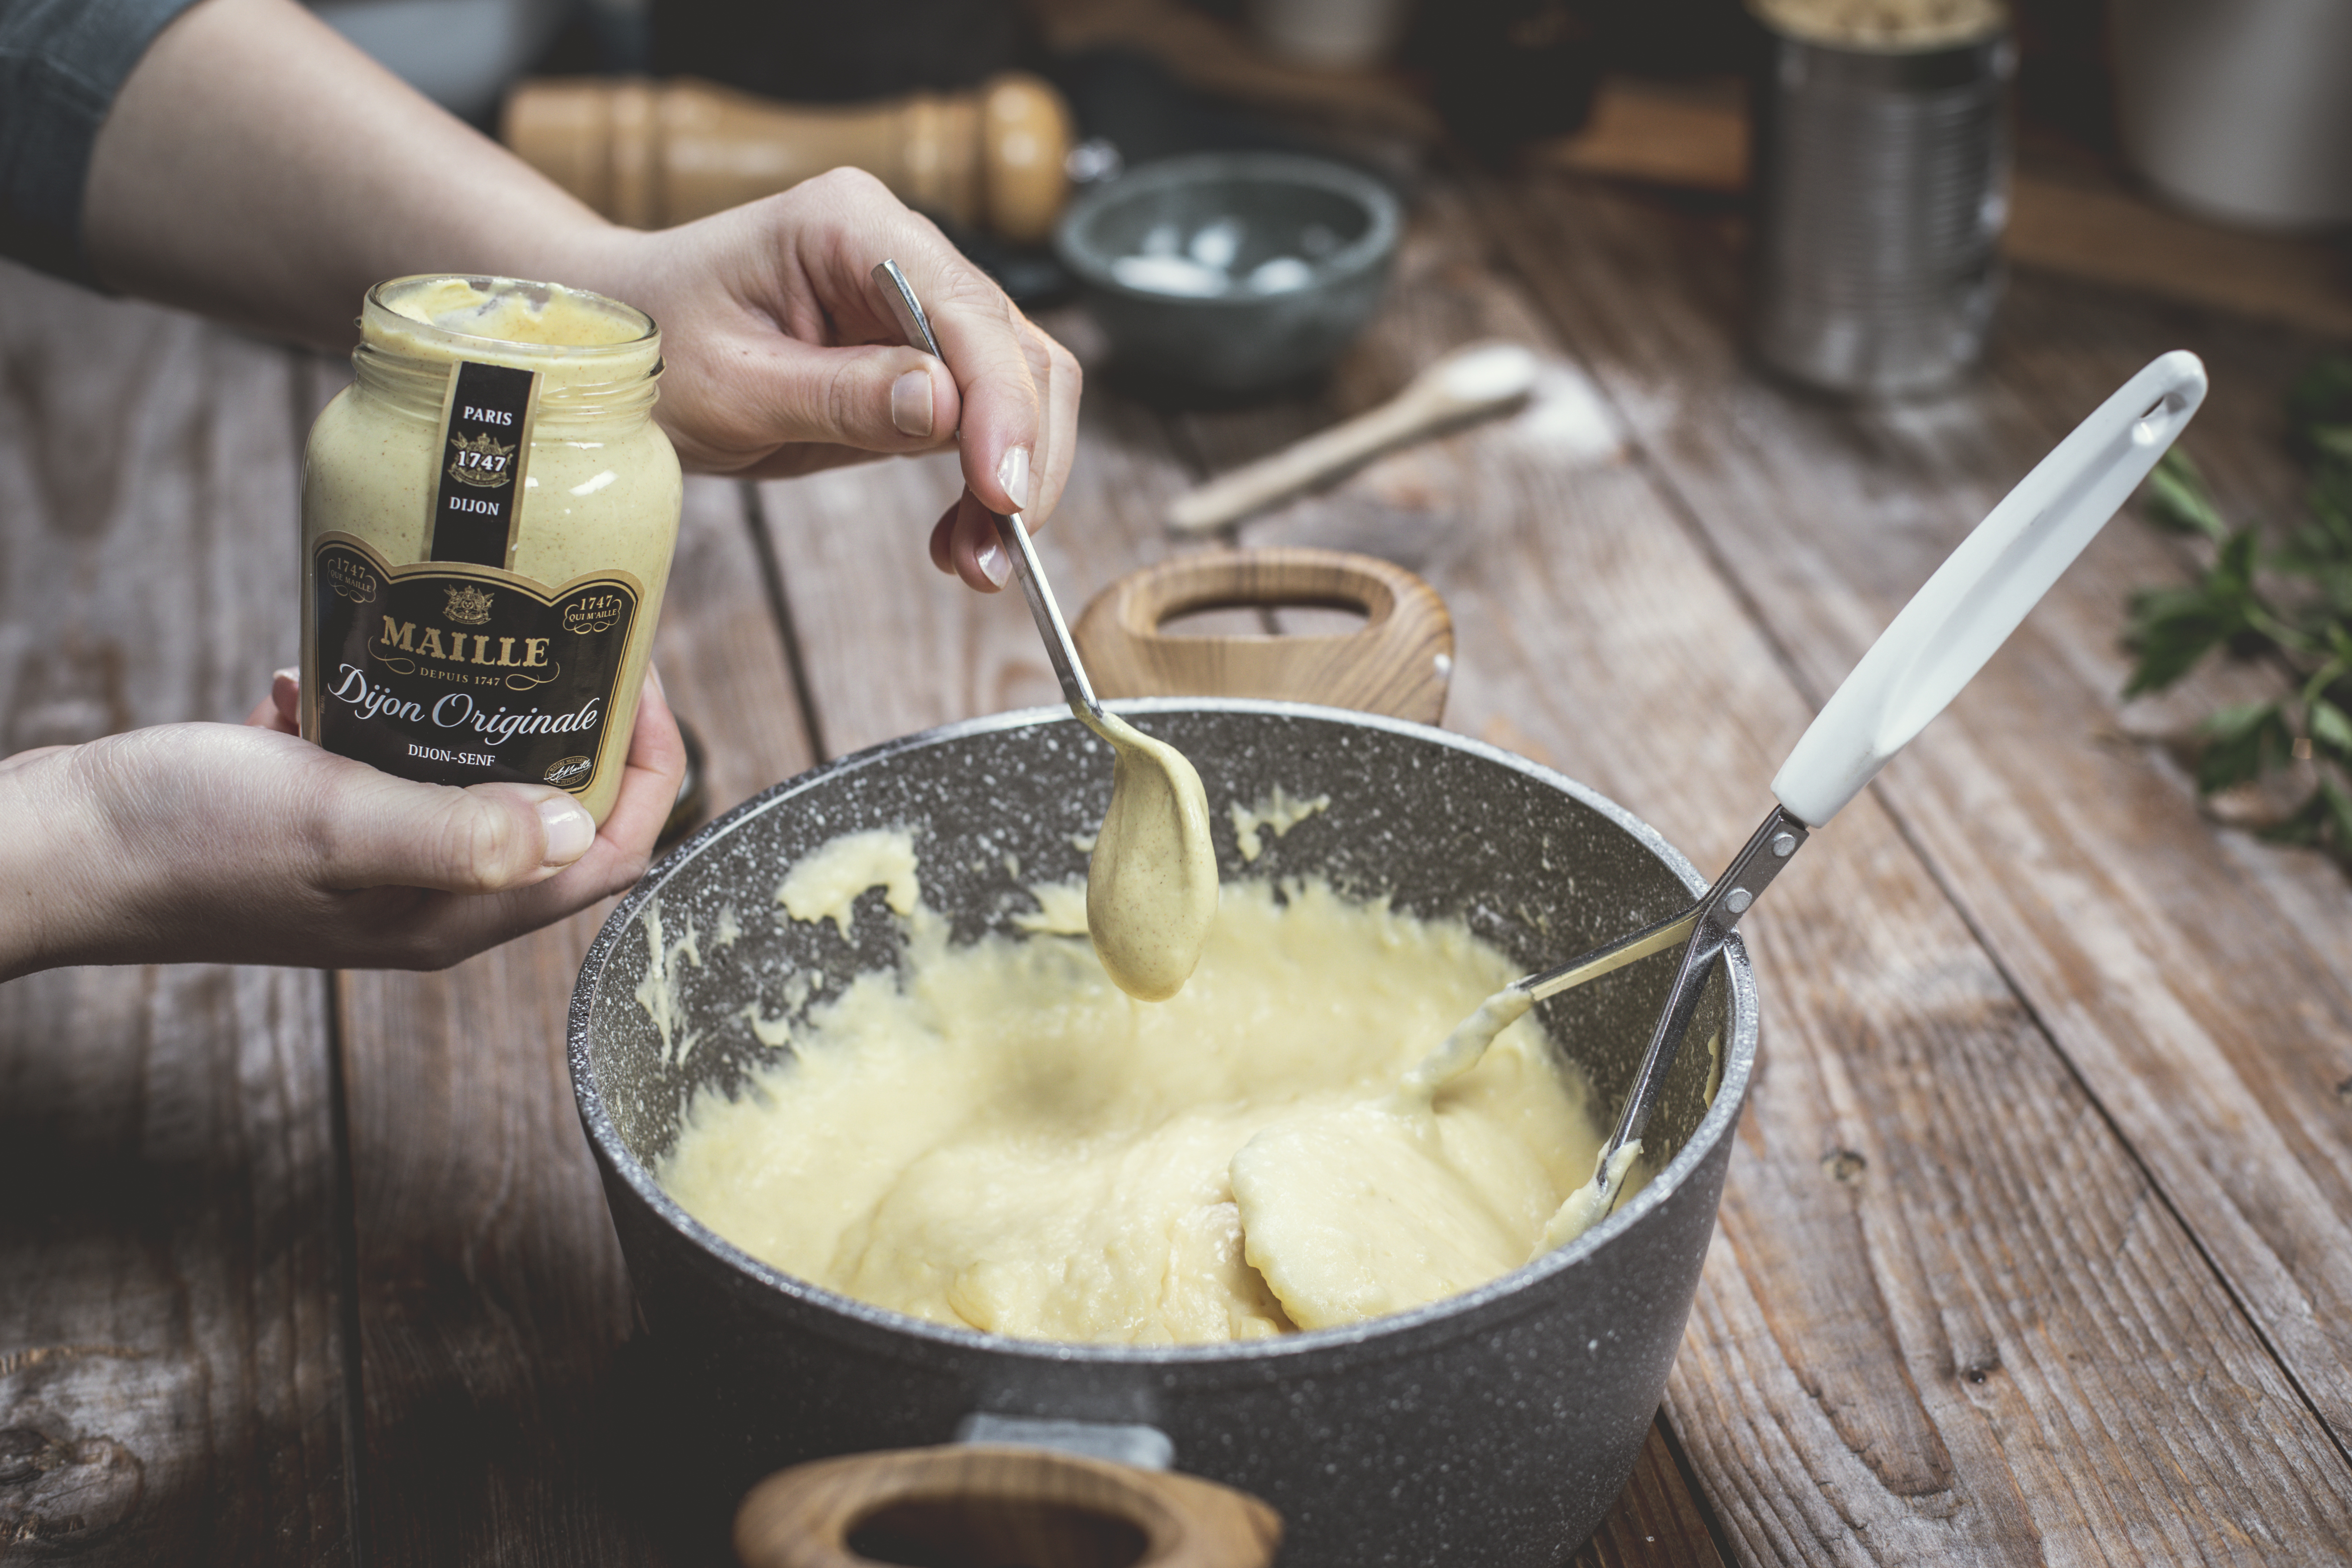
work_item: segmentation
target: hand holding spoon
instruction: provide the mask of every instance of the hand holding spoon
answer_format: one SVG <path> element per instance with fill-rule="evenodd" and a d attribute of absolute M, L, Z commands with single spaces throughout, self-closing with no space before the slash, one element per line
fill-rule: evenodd
<path fill-rule="evenodd" d="M 1017 511 L 993 520 L 1073 715 L 1115 749 L 1113 794 L 1090 860 L 1087 892 L 1089 934 L 1108 974 L 1120 988 L 1142 1000 L 1160 1001 L 1176 994 L 1197 964 L 1217 903 L 1217 876 L 1204 791 L 1192 764 L 1173 748 L 1143 733 L 1104 709 L 1092 688 L 1023 519 Z M 871 273 L 907 342 L 942 359 L 926 315 L 901 268 L 886 258 Z"/>
<path fill-rule="evenodd" d="M 1425 1123 L 1437 1089 L 1474 1066 L 1494 1038 L 1535 1003 L 1646 955 L 1680 944 L 1678 970 L 1622 1111 L 1586 1185 L 1571 1194 L 1543 1232 L 1536 1255 L 1570 1241 L 1612 1211 L 1709 973 L 1738 921 L 1811 831 L 1822 827 L 1958 695 L 2153 468 L 2204 400 L 2207 378 L 2197 356 L 2179 350 L 2158 358 L 2093 413 L 2007 495 L 1916 594 L 1824 705 L 1771 782 L 1778 803 L 1722 876 L 1689 910 L 1495 994 L 1387 1098 L 1325 1119 L 1326 1125 L 1267 1128 L 1234 1156 L 1231 1173 L 1244 1224 L 1246 1256 L 1301 1326 L 1346 1321 L 1351 1303 L 1370 1300 L 1389 1310 L 1429 1300 L 1426 1259 L 1458 1253 L 1470 1192 L 1441 1163 L 1391 1160 L 1387 1170 L 1406 1191 L 1373 1191 L 1365 1182 L 1337 1189 L 1319 1163 L 1366 1165 L 1370 1137 L 1403 1146 L 1405 1130 Z M 1431 1215 L 1419 1234 L 1372 1257 L 1353 1242 L 1368 1227 L 1367 1195 L 1387 1215 Z"/>

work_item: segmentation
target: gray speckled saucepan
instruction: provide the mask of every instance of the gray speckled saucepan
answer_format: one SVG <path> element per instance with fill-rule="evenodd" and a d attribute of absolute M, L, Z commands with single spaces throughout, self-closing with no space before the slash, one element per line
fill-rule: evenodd
<path fill-rule="evenodd" d="M 1658 1405 L 1696 1289 L 1757 1047 L 1757 1000 L 1748 959 L 1735 935 L 1719 960 L 1683 1050 L 1649 1130 L 1664 1169 L 1588 1236 L 1473 1292 L 1360 1325 L 1237 1343 L 1139 1347 L 1030 1342 L 926 1322 L 832 1293 L 750 1258 L 685 1214 L 652 1178 L 693 1092 L 733 1088 L 770 1058 L 746 1019 L 819 1005 L 859 970 L 895 965 L 905 938 L 877 889 L 859 899 L 851 932 L 776 920 L 775 889 L 793 861 L 845 831 L 902 826 L 916 836 L 925 899 L 969 942 L 1034 908 L 1024 886 L 1079 874 L 1111 784 L 1108 750 L 1062 710 L 1034 710 L 955 724 L 884 744 L 777 785 L 706 827 L 649 874 L 609 917 L 583 964 L 569 1017 L 574 1089 L 665 1384 L 710 1484 L 737 1491 L 767 1471 L 824 1457 L 1033 1433 L 1239 1488 L 1279 1510 L 1291 1568 L 1556 1563 L 1591 1532 L 1629 1475 Z M 1116 707 L 1192 758 L 1209 792 L 1223 878 L 1316 877 L 1425 917 L 1459 917 L 1526 969 L 1537 969 L 1683 907 L 1705 884 L 1691 864 L 1624 809 L 1544 767 L 1453 733 L 1391 719 L 1294 703 L 1157 699 Z M 1673 966 L 1643 963 L 1540 1005 L 1543 1026 L 1613 1104 L 1633 1074 Z M 1255 803 L 1276 786 L 1332 802 L 1244 864 L 1223 818 L 1226 802 Z M 673 942 L 692 925 L 703 962 L 672 969 L 680 1007 L 667 1039 L 635 995 L 648 967 L 650 913 Z M 730 908 L 744 934 L 724 949 L 711 939 Z"/>

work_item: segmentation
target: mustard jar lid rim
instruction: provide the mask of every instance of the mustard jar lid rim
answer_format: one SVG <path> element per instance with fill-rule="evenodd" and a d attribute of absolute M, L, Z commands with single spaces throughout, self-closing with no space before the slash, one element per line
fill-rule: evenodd
<path fill-rule="evenodd" d="M 565 285 L 482 273 L 430 272 L 407 275 L 377 283 L 367 291 L 364 304 L 396 318 L 402 326 L 455 342 L 473 342 L 497 346 L 506 351 L 525 350 L 575 361 L 640 354 L 661 336 L 661 328 L 646 311 L 610 296 Z M 645 329 L 633 337 L 609 342 L 564 344 L 472 333 L 403 311 L 394 301 L 404 288 L 462 281 L 486 296 L 512 291 L 551 299 L 560 294 L 608 310 L 624 319 L 642 322 Z"/>

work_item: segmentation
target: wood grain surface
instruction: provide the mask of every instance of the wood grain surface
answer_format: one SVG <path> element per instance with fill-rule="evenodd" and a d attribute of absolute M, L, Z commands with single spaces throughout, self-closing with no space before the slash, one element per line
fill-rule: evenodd
<path fill-rule="evenodd" d="M 1282 1533 L 1277 1514 L 1259 1500 L 1226 1487 L 1176 1472 L 1146 1470 L 1083 1456 L 1032 1447 L 952 1446 L 847 1456 L 804 1464 L 768 1478 L 751 1489 L 737 1517 L 734 1542 L 745 1568 L 863 1568 L 880 1563 L 916 1562 L 945 1568 L 1124 1568 L 1146 1561 L 1155 1568 L 1268 1568 Z"/>
<path fill-rule="evenodd" d="M 0 984 L 0 1560 L 123 1564 L 333 1563 L 349 1560 L 346 1343 L 336 1305 L 343 1259 L 323 976 L 313 972 L 190 965 L 59 970 Z M 285 543 L 295 503 L 294 356 L 158 310 L 110 302 L 0 264 L 0 752 L 89 740 L 142 724 L 240 719 L 296 652 L 296 581 Z"/>
<path fill-rule="evenodd" d="M 2215 825 L 2163 742 L 2216 694 L 2267 690 L 2266 671 L 2221 667 L 2165 700 L 2120 705 L 2122 601 L 2134 585 L 2181 578 L 2194 552 L 2126 519 L 2112 526 L 1967 694 L 1819 838 L 1746 925 L 1766 1005 L 1762 1060 L 1662 1426 L 1580 1564 L 2333 1562 L 2352 1552 L 2352 890 L 2332 867 Z M 561 1020 L 594 912 L 433 977 L 190 968 L 58 971 L 0 988 L 0 1562 L 700 1564 L 719 1549 L 662 1514 L 658 1433 L 628 1401 L 634 1311 L 563 1071 Z M 1753 826 L 1780 758 L 1863 647 L 1993 499 L 2107 391 L 2161 348 L 2203 353 L 2214 392 L 2187 439 L 2233 517 L 2293 504 L 2276 400 L 2315 339 L 2046 277 L 2014 283 L 1984 374 L 1948 398 L 1868 410 L 1784 391 L 1741 359 L 1737 226 L 1717 208 L 1544 172 L 1518 178 L 1428 176 L 1388 307 L 1319 395 L 1237 415 L 1167 415 L 1095 391 L 1070 492 L 1040 542 L 1065 608 L 1178 550 L 1159 520 L 1186 489 L 1388 397 L 1446 348 L 1496 335 L 1536 346 L 1547 377 L 1523 412 L 1380 457 L 1334 488 L 1252 520 L 1240 542 L 1355 549 L 1402 564 L 1439 589 L 1455 622 L 1451 723 L 1592 783 L 1712 870 Z M 300 432 L 341 371 L 180 318 L 0 269 L 0 731 L 9 751 L 175 719 L 239 717 L 294 647 L 293 484 Z M 1016 597 L 974 595 L 929 567 L 921 542 L 960 482 L 937 456 L 757 486 L 693 484 L 657 653 L 668 695 L 709 744 L 714 809 L 822 759 L 962 716 L 1059 700 L 1033 626 Z"/>
<path fill-rule="evenodd" d="M 2126 588 L 2179 573 L 2168 547 L 2127 521 L 2110 531 L 1958 704 L 1883 776 L 1877 868 L 1804 919 L 1782 899 L 1755 946 L 1797 994 L 1759 1087 L 1750 1147 L 1767 1155 L 1738 1171 L 1672 1401 L 1680 1431 L 1742 1549 L 1763 1560 L 1817 1561 L 1859 1520 L 1873 1542 L 1975 1540 L 2002 1554 L 2078 1555 L 2123 1541 L 2143 1561 L 2294 1560 L 2352 1539 L 2345 1453 L 2347 1128 L 2328 1088 L 2342 1076 L 2347 1016 L 2339 952 L 2312 942 L 2239 862 L 2255 851 L 2207 824 L 2160 754 L 2114 742 L 2124 664 L 2114 647 Z M 1737 268 L 1720 230 L 1599 187 L 1549 180 L 1487 193 L 1481 210 L 1625 420 L 1672 522 L 1738 586 L 1763 631 L 1758 656 L 1789 673 L 1800 721 L 1998 493 L 2137 364 L 2174 345 L 2206 354 L 2223 409 L 2246 397 L 2274 407 L 2283 370 L 2304 350 L 2220 318 L 2141 312 L 2090 290 L 2020 279 L 1983 380 L 1946 401 L 1870 412 L 1810 402 L 1757 378 L 1737 354 Z M 1853 1385 L 1817 1359 L 1827 1281 L 1873 1284 L 1879 1378 Z M 1844 1174 L 1845 1205 L 1788 1212 L 1812 1161 Z M 1895 931 L 1905 900 L 1924 923 L 1980 937 L 1966 945 Z M 1818 1267 L 1840 1230 L 1866 1251 L 1853 1269 Z M 2192 431 L 2189 444 L 2240 435 L 2228 414 Z M 2150 1352 L 2163 1342 L 2197 1344 L 2193 1368 Z M 1837 1484 L 1817 1498 L 1786 1484 L 1796 1471 Z M 1781 1377 L 1769 1416 L 1739 1406 Z M 1809 1435 L 1787 1404 L 1801 1396 L 1821 1416 Z M 1841 849 L 1864 833 L 1844 816 L 1832 837 Z"/>

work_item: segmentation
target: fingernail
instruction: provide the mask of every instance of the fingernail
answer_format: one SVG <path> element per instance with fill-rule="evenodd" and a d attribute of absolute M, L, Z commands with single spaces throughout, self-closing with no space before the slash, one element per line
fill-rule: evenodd
<path fill-rule="evenodd" d="M 893 384 L 890 398 L 890 414 L 893 424 L 900 432 L 910 437 L 928 437 L 934 432 L 934 411 L 930 381 L 926 370 L 911 370 L 899 376 Z"/>
<path fill-rule="evenodd" d="M 1032 504 L 1030 483 L 1030 450 L 1024 447 L 1014 447 L 1007 451 L 1001 459 L 996 473 L 1000 484 L 1018 510 L 1026 510 Z"/>
<path fill-rule="evenodd" d="M 594 841 L 596 829 L 593 818 L 581 805 L 568 799 L 552 798 L 541 801 L 538 807 L 545 831 L 545 846 L 542 865 L 565 866 L 575 862 L 586 853 Z"/>
<path fill-rule="evenodd" d="M 981 548 L 976 553 L 975 559 L 984 575 L 996 586 L 1002 587 L 1009 578 L 1011 568 L 1010 559 L 997 542 L 991 542 Z"/>

